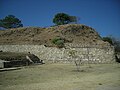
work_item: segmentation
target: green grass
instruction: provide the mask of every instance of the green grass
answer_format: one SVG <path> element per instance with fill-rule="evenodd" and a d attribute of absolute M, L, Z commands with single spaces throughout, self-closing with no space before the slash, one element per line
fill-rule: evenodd
<path fill-rule="evenodd" d="M 89 68 L 88 65 L 84 65 L 81 69 L 84 71 L 82 72 L 78 72 L 76 71 L 76 67 L 72 64 L 43 64 L 45 65 L 28 66 L 23 68 L 19 70 L 10 71 L 0 72 L 0 90 L 119 90 L 120 86 L 120 64 L 91 64 L 92 68 Z"/>

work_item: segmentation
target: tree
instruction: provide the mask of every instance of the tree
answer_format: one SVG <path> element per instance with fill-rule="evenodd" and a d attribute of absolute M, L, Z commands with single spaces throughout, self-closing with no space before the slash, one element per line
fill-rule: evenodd
<path fill-rule="evenodd" d="M 75 16 L 70 16 L 70 21 L 71 23 L 75 23 L 75 24 L 79 23 L 80 18 Z"/>
<path fill-rule="evenodd" d="M 110 43 L 112 46 L 113 44 L 113 42 L 111 37 L 103 37 L 102 40 L 106 42 L 106 41 Z"/>
<path fill-rule="evenodd" d="M 120 63 L 120 39 L 112 37 L 113 44 L 115 49 L 115 54 L 116 62 Z"/>
<path fill-rule="evenodd" d="M 115 52 L 116 61 L 120 63 L 120 56 L 119 58 L 120 54 L 120 39 L 118 39 L 112 36 L 107 36 L 109 37 L 103 37 L 103 41 L 107 41 L 108 42 L 112 45 L 114 46 Z"/>
<path fill-rule="evenodd" d="M 102 41 L 107 41 L 108 42 L 115 47 L 115 52 L 120 52 L 120 40 L 112 36 L 109 36 L 101 38 L 104 40 Z"/>
<path fill-rule="evenodd" d="M 53 23 L 55 23 L 57 25 L 62 25 L 67 24 L 73 22 L 77 23 L 77 21 L 78 21 L 76 16 L 70 16 L 67 14 L 63 13 L 59 13 L 55 15 L 53 19 Z"/>
<path fill-rule="evenodd" d="M 113 37 L 111 37 L 115 50 L 116 53 L 120 53 L 120 39 Z"/>
<path fill-rule="evenodd" d="M 0 19 L 0 27 L 6 28 L 6 29 L 10 28 L 14 28 L 23 27 L 23 25 L 20 20 L 13 15 L 7 15 L 9 16 L 4 17 L 6 18 Z"/>
<path fill-rule="evenodd" d="M 80 70 L 80 66 L 82 63 L 82 58 L 80 57 L 76 54 L 78 52 L 75 50 L 71 50 L 68 52 L 69 56 L 70 57 L 75 60 L 74 61 L 74 62 L 76 66 L 78 72 L 82 70 Z"/>
<path fill-rule="evenodd" d="M 70 22 L 70 18 L 68 14 L 62 13 L 58 13 L 58 15 L 57 13 L 53 19 L 53 23 L 55 23 L 57 25 L 61 25 L 68 24 Z"/>

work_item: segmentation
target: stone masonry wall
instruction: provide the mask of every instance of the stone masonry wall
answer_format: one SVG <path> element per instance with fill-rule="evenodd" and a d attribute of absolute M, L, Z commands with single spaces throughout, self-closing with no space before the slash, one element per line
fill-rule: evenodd
<path fill-rule="evenodd" d="M 69 57 L 69 51 L 71 50 L 75 50 L 78 57 L 77 59 L 80 59 L 81 58 L 84 63 L 88 63 L 88 59 L 89 61 L 89 63 L 110 63 L 115 61 L 114 54 L 114 48 L 111 46 L 106 47 L 100 46 L 102 47 L 98 46 L 100 47 L 92 46 L 94 47 L 90 46 L 92 47 L 87 46 L 83 47 L 84 46 L 78 47 L 67 47 L 66 45 L 66 48 L 59 48 L 61 49 L 54 47 L 46 47 L 43 45 L 0 45 L 0 50 L 1 50 L 5 52 L 29 52 L 38 56 L 38 57 L 46 62 L 50 61 L 51 62 L 60 62 L 65 63 L 72 62 L 73 60 L 73 59 Z"/>

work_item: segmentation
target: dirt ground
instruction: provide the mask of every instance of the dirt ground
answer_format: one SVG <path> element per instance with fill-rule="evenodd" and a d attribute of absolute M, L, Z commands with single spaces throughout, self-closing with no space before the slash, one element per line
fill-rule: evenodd
<path fill-rule="evenodd" d="M 43 65 L 39 65 L 23 67 L 22 69 L 17 70 L 0 72 L 0 90 L 120 90 L 120 64 L 92 64 L 90 69 L 88 65 L 81 66 L 81 68 L 82 72 L 77 72 L 74 64 L 45 64 Z"/>

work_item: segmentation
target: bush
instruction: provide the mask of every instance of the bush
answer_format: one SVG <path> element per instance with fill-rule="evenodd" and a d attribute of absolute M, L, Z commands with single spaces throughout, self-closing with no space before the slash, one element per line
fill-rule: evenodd
<path fill-rule="evenodd" d="M 110 37 L 103 37 L 102 40 L 106 42 L 108 42 L 112 45 L 113 45 L 112 38 Z"/>
<path fill-rule="evenodd" d="M 64 47 L 64 42 L 65 42 L 63 38 L 59 37 L 57 37 L 53 39 L 52 42 L 53 44 L 58 45 L 56 46 L 60 48 Z"/>
<path fill-rule="evenodd" d="M 116 62 L 119 62 L 120 64 L 120 56 L 119 58 L 120 54 L 120 39 L 118 39 L 114 37 L 103 37 L 103 41 L 107 41 L 108 42 L 112 45 L 113 45 L 115 50 L 115 54 Z"/>
<path fill-rule="evenodd" d="M 52 41 L 52 43 L 56 44 L 57 41 L 62 39 L 59 37 L 55 37 Z"/>

